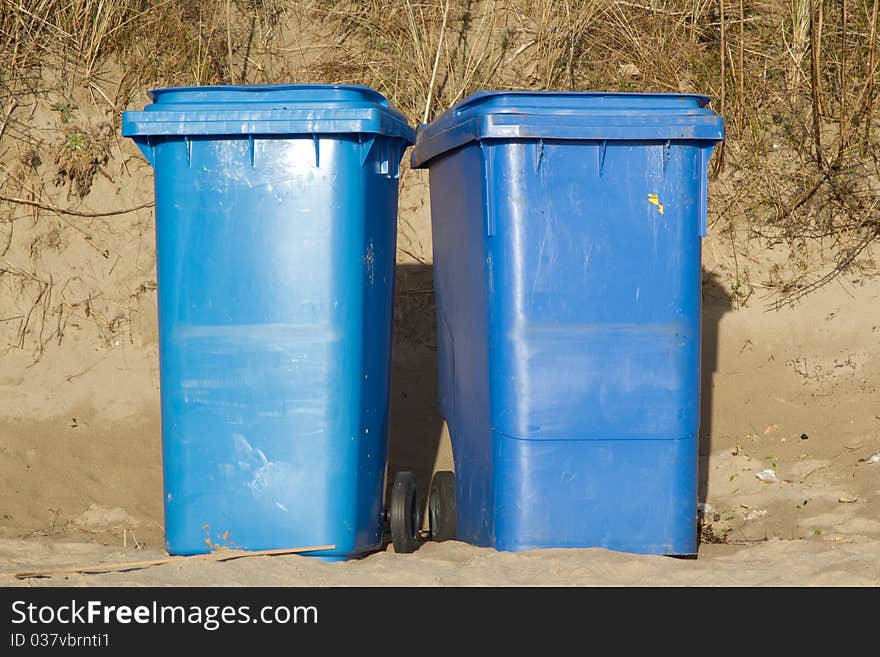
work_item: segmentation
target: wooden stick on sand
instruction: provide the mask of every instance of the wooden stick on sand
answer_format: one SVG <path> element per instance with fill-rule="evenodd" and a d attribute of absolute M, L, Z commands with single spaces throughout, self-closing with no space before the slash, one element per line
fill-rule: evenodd
<path fill-rule="evenodd" d="M 39 571 L 15 573 L 0 573 L 0 577 L 11 576 L 21 579 L 40 577 L 49 577 L 54 575 L 75 573 L 90 574 L 127 571 L 140 569 L 182 561 L 204 560 L 222 562 L 247 557 L 284 555 L 329 550 L 335 549 L 335 545 L 327 545 L 298 548 L 289 548 L 253 551 L 237 550 L 219 550 L 209 553 L 190 556 L 172 556 L 160 559 L 142 561 L 59 568 Z"/>

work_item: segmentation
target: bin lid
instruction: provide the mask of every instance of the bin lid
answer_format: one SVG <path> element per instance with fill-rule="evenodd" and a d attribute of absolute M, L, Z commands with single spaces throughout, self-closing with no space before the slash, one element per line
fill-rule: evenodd
<path fill-rule="evenodd" d="M 682 140 L 718 141 L 725 139 L 723 119 L 707 106 L 711 98 L 701 95 L 596 92 L 484 91 L 475 93 L 446 111 L 432 123 L 419 126 L 411 161 L 414 168 L 422 167 L 435 157 L 472 141 L 526 139 L 587 140 Z"/>
<path fill-rule="evenodd" d="M 369 87 L 349 85 L 292 85 L 213 86 L 152 89 L 147 95 L 153 102 L 141 111 L 124 112 L 122 122 L 122 135 L 130 137 L 168 135 L 245 135 L 268 134 L 370 133 L 402 138 L 413 144 L 415 133 L 401 113 L 389 104 L 386 98 Z"/>

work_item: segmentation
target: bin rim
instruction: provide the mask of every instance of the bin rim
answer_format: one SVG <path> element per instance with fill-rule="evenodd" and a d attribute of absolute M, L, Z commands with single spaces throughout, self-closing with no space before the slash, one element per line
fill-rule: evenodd
<path fill-rule="evenodd" d="M 698 103 L 699 109 L 707 106 L 711 101 L 711 97 L 703 94 L 689 93 L 647 92 L 580 91 L 554 90 L 479 90 L 474 92 L 448 110 L 444 114 L 456 110 L 460 113 L 463 109 L 474 106 L 495 98 L 521 97 L 552 98 L 616 98 L 638 100 L 656 99 L 665 100 L 692 100 Z"/>
<path fill-rule="evenodd" d="M 675 140 L 717 142 L 724 139 L 723 119 L 708 107 L 710 97 L 699 94 L 646 93 L 588 91 L 477 91 L 452 107 L 428 124 L 418 126 L 411 162 L 412 168 L 424 168 L 433 159 L 470 142 L 488 140 L 549 139 L 568 141 L 662 141 Z"/>
<path fill-rule="evenodd" d="M 156 103 L 156 95 L 166 95 L 170 93 L 205 93 L 218 94 L 232 92 L 244 92 L 248 93 L 314 90 L 334 90 L 349 91 L 361 94 L 366 99 L 390 107 L 388 99 L 378 91 L 365 85 L 330 84 L 324 83 L 279 83 L 275 84 L 235 85 L 194 85 L 175 87 L 158 87 L 148 90 L 146 94 L 150 100 Z"/>
<path fill-rule="evenodd" d="M 122 118 L 122 135 L 129 137 L 172 136 L 196 136 L 370 133 L 404 139 L 409 145 L 415 142 L 415 131 L 408 123 L 406 117 L 379 92 L 364 85 L 314 84 L 271 84 L 267 85 L 230 85 L 167 87 L 151 89 L 146 94 L 153 102 L 140 111 L 125 111 Z"/>

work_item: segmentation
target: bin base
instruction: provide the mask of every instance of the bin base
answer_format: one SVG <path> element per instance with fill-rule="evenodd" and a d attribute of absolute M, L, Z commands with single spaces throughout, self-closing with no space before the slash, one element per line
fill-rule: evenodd
<path fill-rule="evenodd" d="M 290 554 L 299 554 L 299 556 L 308 557 L 317 560 L 328 562 L 334 562 L 355 560 L 363 558 L 382 549 L 380 544 L 375 547 L 348 553 L 340 553 L 336 550 L 304 552 L 300 553 L 293 552 Z M 204 548 L 194 548 L 180 547 L 166 542 L 166 550 L 170 556 L 194 556 L 208 554 L 212 551 Z M 262 550 L 286 549 L 282 547 L 273 548 L 271 547 L 264 548 L 232 546 L 223 546 L 231 549 L 258 552 Z"/>
<path fill-rule="evenodd" d="M 539 548 L 580 548 L 597 547 L 632 553 L 685 556 L 697 553 L 697 438 L 661 440 L 622 439 L 618 440 L 526 440 L 495 433 L 495 548 L 516 551 Z"/>

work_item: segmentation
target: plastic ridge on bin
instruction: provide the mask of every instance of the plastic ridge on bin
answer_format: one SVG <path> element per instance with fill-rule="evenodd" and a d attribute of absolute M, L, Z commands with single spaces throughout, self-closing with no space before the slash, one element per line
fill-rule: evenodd
<path fill-rule="evenodd" d="M 707 107 L 710 99 L 702 95 L 575 92 L 545 92 L 544 98 L 552 96 L 553 102 L 545 105 L 535 99 L 541 95 L 534 92 L 478 92 L 444 113 L 420 132 L 411 156 L 412 166 L 418 168 L 426 165 L 432 158 L 473 141 L 497 139 L 619 140 L 697 140 L 718 141 L 724 138 L 723 120 Z"/>
<path fill-rule="evenodd" d="M 410 144 L 414 143 L 415 132 L 400 112 L 389 105 L 384 96 L 367 87 L 335 85 L 270 85 L 248 87 L 242 86 L 188 87 L 150 90 L 147 95 L 154 101 L 141 112 L 124 112 L 122 124 L 122 134 L 135 140 L 150 161 L 152 157 L 152 145 L 160 138 L 173 136 L 346 134 L 377 135 L 401 139 Z"/>

